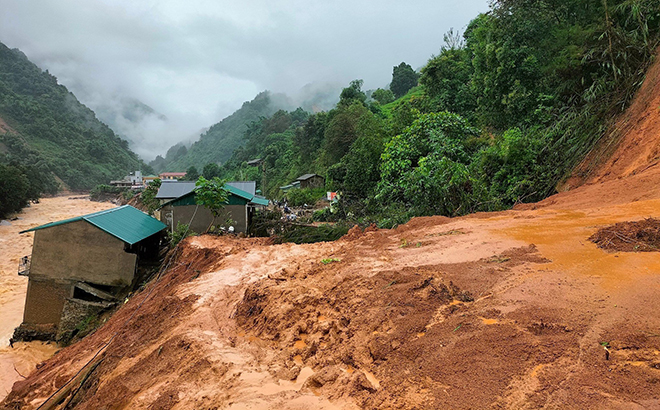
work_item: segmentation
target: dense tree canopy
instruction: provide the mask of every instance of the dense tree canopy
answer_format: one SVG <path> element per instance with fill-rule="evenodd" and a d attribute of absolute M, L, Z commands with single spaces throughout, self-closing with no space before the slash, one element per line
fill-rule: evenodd
<path fill-rule="evenodd" d="M 208 180 L 218 177 L 228 180 L 254 180 L 265 195 L 277 199 L 285 195 L 280 187 L 289 184 L 302 174 L 315 173 L 326 176 L 327 188 L 339 191 L 341 199 L 324 218 L 345 218 L 365 223 L 377 222 L 382 226 L 392 226 L 412 216 L 433 214 L 456 215 L 474 211 L 503 209 L 518 202 L 537 200 L 555 192 L 555 187 L 602 137 L 610 121 L 627 106 L 639 86 L 659 42 L 660 10 L 656 0 L 538 0 L 494 0 L 489 12 L 476 16 L 461 34 L 451 29 L 419 74 L 405 62 L 393 68 L 390 90 L 362 91 L 363 80 L 353 80 L 341 91 L 337 105 L 327 112 L 308 113 L 300 109 L 288 111 L 274 109 L 269 92 L 262 94 L 210 130 L 186 152 L 180 147 L 167 154 L 178 159 L 168 164 L 188 169 L 191 175 L 204 164 L 201 175 Z M 104 157 L 113 144 L 91 138 L 79 147 L 91 158 Z M 307 203 L 317 194 L 310 191 L 291 195 Z M 20 176 L 10 182 L 20 188 Z M 55 170 L 59 163 L 45 164 Z"/>

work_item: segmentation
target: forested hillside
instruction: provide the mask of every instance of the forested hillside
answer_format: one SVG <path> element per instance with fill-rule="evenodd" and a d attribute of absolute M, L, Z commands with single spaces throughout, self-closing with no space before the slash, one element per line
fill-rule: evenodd
<path fill-rule="evenodd" d="M 375 90 L 368 99 L 360 81 L 354 81 L 341 94 L 340 102 L 331 111 L 311 115 L 300 112 L 281 112 L 252 124 L 245 134 L 245 146 L 236 151 L 220 172 L 229 179 L 248 177 L 264 183 L 263 190 L 273 198 L 283 195 L 277 188 L 303 173 L 314 172 L 327 176 L 328 188 L 342 192 L 342 201 L 335 214 L 392 225 L 413 216 L 435 214 L 454 215 L 507 208 L 519 202 L 539 200 L 555 192 L 557 185 L 604 135 L 609 124 L 629 104 L 653 57 L 659 40 L 660 6 L 657 0 L 558 1 L 499 0 L 492 3 L 491 10 L 474 18 L 462 34 L 450 30 L 439 50 L 417 74 L 405 64 L 394 67 L 390 90 Z M 247 166 L 246 160 L 257 157 L 265 159 L 265 171 Z M 419 86 L 410 90 L 410 79 L 416 80 L 419 75 Z M 391 101 L 407 91 L 407 95 Z"/>
<path fill-rule="evenodd" d="M 212 126 L 188 150 L 176 145 L 169 150 L 167 155 L 174 160 L 170 161 L 163 161 L 161 157 L 157 157 L 152 164 L 160 168 L 175 171 L 185 170 L 191 166 L 199 166 L 199 164 L 216 163 L 223 163 L 231 156 L 233 151 L 243 143 L 243 136 L 249 124 L 263 117 L 270 116 L 279 109 L 290 105 L 285 103 L 286 97 L 276 98 L 268 91 L 264 91 L 256 96 L 252 101 L 246 102 L 234 113 Z"/>
<path fill-rule="evenodd" d="M 29 199 L 36 199 L 40 193 L 57 191 L 58 187 L 55 177 L 74 190 L 90 189 L 97 184 L 125 175 L 130 170 L 140 169 L 144 165 L 128 147 L 127 142 L 119 138 L 104 124 L 97 120 L 93 112 L 81 103 L 63 86 L 58 84 L 56 78 L 30 62 L 25 55 L 18 50 L 12 50 L 0 43 L 0 122 L 7 124 L 0 128 L 0 193 L 2 213 L 19 209 Z"/>

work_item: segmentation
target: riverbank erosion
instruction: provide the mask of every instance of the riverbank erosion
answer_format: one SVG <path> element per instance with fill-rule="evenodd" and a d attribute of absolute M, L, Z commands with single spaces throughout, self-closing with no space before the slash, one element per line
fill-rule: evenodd
<path fill-rule="evenodd" d="M 0 409 L 35 409 L 84 368 L 85 377 L 66 387 L 57 408 L 203 409 L 396 408 L 652 408 L 660 406 L 657 391 L 660 378 L 660 305 L 655 300 L 660 284 L 658 252 L 623 252 L 600 248 L 588 239 L 600 229 L 621 222 L 643 220 L 660 212 L 660 193 L 645 190 L 646 198 L 631 202 L 601 199 L 623 181 L 619 180 L 581 188 L 526 209 L 449 219 L 442 217 L 418 218 L 394 230 L 354 229 L 337 242 L 271 245 L 267 240 L 204 236 L 187 238 L 170 260 L 169 268 L 132 298 L 99 330 L 40 365 L 27 379 L 17 382 Z"/>
<path fill-rule="evenodd" d="M 57 349 L 56 344 L 39 342 L 23 343 L 15 343 L 13 348 L 9 346 L 9 341 L 16 327 L 22 323 L 28 278 L 17 274 L 21 257 L 32 255 L 33 233 L 18 234 L 20 232 L 50 222 L 74 217 L 84 214 L 112 208 L 114 204 L 94 202 L 85 197 L 58 196 L 60 197 L 43 198 L 37 203 L 25 208 L 12 219 L 0 224 L 0 400 L 8 394 L 14 382 L 26 376 L 34 369 L 35 365 L 50 357 Z"/>

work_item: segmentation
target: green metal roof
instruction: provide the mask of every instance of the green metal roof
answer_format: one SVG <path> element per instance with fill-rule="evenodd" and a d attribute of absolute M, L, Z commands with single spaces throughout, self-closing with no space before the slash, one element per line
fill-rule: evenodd
<path fill-rule="evenodd" d="M 44 229 L 64 224 L 83 220 L 91 224 L 125 242 L 132 245 L 157 233 L 166 228 L 165 224 L 129 205 L 125 205 L 120 207 L 46 224 L 20 232 L 22 233 Z"/>
<path fill-rule="evenodd" d="M 268 206 L 269 204 L 269 200 L 264 197 L 257 195 L 256 195 L 252 198 L 251 202 L 258 205 Z"/>
<path fill-rule="evenodd" d="M 230 185 L 225 184 L 223 188 L 227 190 L 229 194 L 227 205 L 244 205 L 250 202 L 255 204 L 267 206 L 269 203 L 268 199 L 257 195 L 253 195 L 247 192 Z M 162 204 L 160 208 L 169 205 L 175 206 L 192 205 L 196 204 L 195 195 L 195 190 L 190 192 L 179 197 Z"/>
<path fill-rule="evenodd" d="M 253 195 L 247 192 L 230 185 L 226 184 L 225 183 L 224 187 L 228 192 L 232 194 L 245 199 L 249 201 L 253 198 Z"/>

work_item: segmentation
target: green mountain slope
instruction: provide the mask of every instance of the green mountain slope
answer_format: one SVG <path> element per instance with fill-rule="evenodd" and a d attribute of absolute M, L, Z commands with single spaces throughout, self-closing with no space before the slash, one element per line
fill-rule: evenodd
<path fill-rule="evenodd" d="M 285 97 L 277 94 L 273 95 L 267 90 L 257 95 L 252 101 L 246 102 L 234 113 L 212 126 L 201 136 L 199 141 L 195 142 L 185 154 L 174 161 L 165 165 L 166 169 L 173 171 L 185 171 L 189 166 L 194 166 L 200 169 L 207 163 L 223 163 L 229 159 L 236 148 L 244 144 L 243 136 L 251 123 L 258 120 L 262 117 L 270 116 L 280 109 L 288 109 L 290 105 Z"/>
<path fill-rule="evenodd" d="M 6 162 L 9 157 L 14 161 L 21 161 L 21 151 L 17 147 L 28 147 L 43 159 L 47 168 L 72 189 L 89 189 L 96 185 L 124 175 L 131 170 L 141 169 L 144 165 L 128 147 L 127 141 L 120 139 L 111 129 L 96 118 L 95 113 L 81 103 L 64 86 L 57 83 L 57 79 L 28 60 L 24 54 L 16 49 L 10 49 L 0 42 L 0 118 L 8 125 L 0 130 L 0 141 L 5 147 L 3 156 Z"/>

